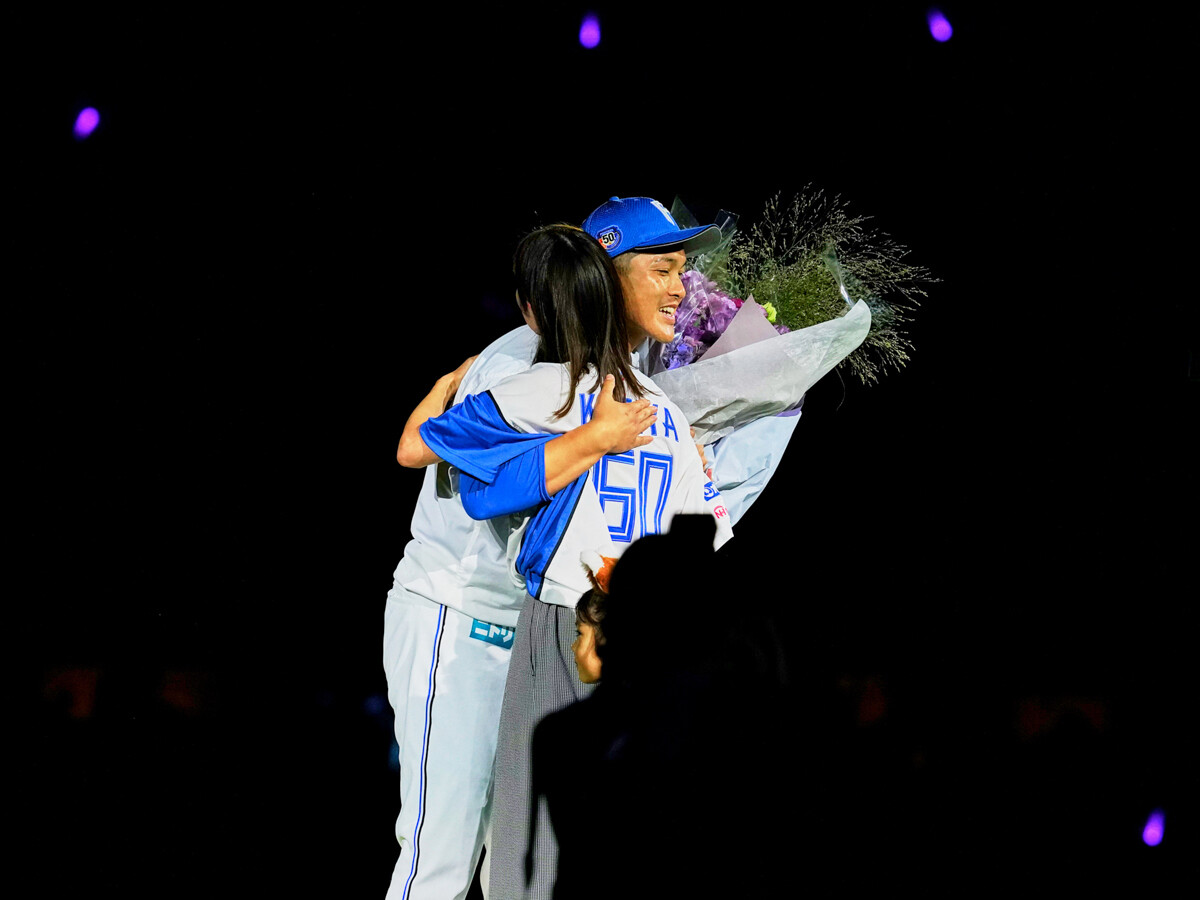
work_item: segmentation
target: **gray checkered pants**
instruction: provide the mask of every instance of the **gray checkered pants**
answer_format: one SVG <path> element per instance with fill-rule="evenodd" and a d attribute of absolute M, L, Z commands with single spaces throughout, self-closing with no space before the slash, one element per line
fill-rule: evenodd
<path fill-rule="evenodd" d="M 528 596 L 519 617 L 503 699 L 493 782 L 492 841 L 489 850 L 490 873 L 489 900 L 549 900 L 552 895 L 558 851 L 543 797 L 536 822 L 532 851 L 533 877 L 526 885 L 526 856 L 530 849 L 532 768 L 531 755 L 534 728 L 545 716 L 589 695 L 595 685 L 584 685 L 578 678 L 571 645 L 575 637 L 575 611 L 570 608 L 548 604 Z"/>

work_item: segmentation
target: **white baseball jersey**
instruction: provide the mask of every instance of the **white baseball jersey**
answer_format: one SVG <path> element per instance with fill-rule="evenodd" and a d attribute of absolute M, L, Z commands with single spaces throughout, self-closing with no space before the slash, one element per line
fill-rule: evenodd
<path fill-rule="evenodd" d="M 506 576 L 518 548 L 509 544 L 509 536 L 519 525 L 522 517 L 493 522 L 476 521 L 467 515 L 457 490 L 457 476 L 446 463 L 427 468 L 410 527 L 412 537 L 394 573 L 395 584 L 421 597 L 449 607 L 478 620 L 511 629 L 515 627 L 525 593 Z M 470 368 L 459 389 L 457 400 L 484 390 L 507 377 L 530 369 L 538 337 L 523 325 L 490 344 Z"/>
<path fill-rule="evenodd" d="M 567 415 L 556 419 L 552 413 L 563 405 L 569 386 L 567 366 L 545 362 L 495 385 L 489 391 L 469 398 L 421 427 L 422 437 L 431 450 L 461 471 L 459 484 L 468 513 L 482 517 L 524 510 L 541 503 L 522 530 L 520 549 L 511 570 L 523 582 L 529 594 L 545 602 L 572 607 L 591 584 L 580 556 L 585 550 L 618 558 L 629 544 L 643 535 L 666 532 L 676 513 L 711 514 L 717 524 L 716 548 L 733 535 L 728 515 L 716 488 L 706 479 L 684 415 L 646 376 L 637 375 L 659 415 L 649 430 L 652 442 L 623 454 L 604 456 L 587 472 L 546 502 L 543 454 L 526 452 L 552 435 L 561 434 L 590 420 L 596 397 L 597 377 L 591 369 L 579 384 Z"/>
<path fill-rule="evenodd" d="M 513 634 L 525 596 L 524 579 L 513 577 L 528 516 L 516 514 L 481 522 L 469 517 L 459 488 L 480 485 L 445 463 L 427 469 L 411 524 L 412 537 L 397 567 L 386 607 L 383 659 L 399 751 L 401 808 L 395 825 L 400 851 L 388 897 L 419 900 L 466 896 L 490 819 L 492 777 L 503 692 Z M 732 522 L 751 504 L 778 462 L 795 422 L 772 418 L 742 427 L 709 449 Z M 457 403 L 488 390 L 516 373 L 530 371 L 538 337 L 523 325 L 488 345 L 468 370 L 457 392 Z M 664 474 L 652 458 L 643 462 L 635 456 L 631 462 L 613 456 L 591 481 L 609 487 L 599 504 L 608 521 L 624 535 L 648 517 L 654 523 L 656 503 L 642 511 L 629 500 L 638 485 L 616 482 L 617 476 L 645 470 L 650 488 Z M 544 458 L 535 452 L 497 466 L 496 488 L 471 493 L 468 503 L 495 503 L 507 483 L 544 492 L 544 470 L 537 481 L 521 468 Z M 676 426 L 671 435 L 696 459 L 694 447 Z M 556 432 L 567 429 L 570 417 L 551 424 Z M 557 409 L 562 401 L 550 397 L 543 410 Z M 572 588 L 575 597 L 588 585 L 578 582 Z M 743 449 L 731 455 L 722 452 L 736 444 Z M 512 426 L 502 425 L 511 445 Z M 658 425 L 665 429 L 666 413 Z"/>
<path fill-rule="evenodd" d="M 519 528 L 524 516 L 514 515 L 491 522 L 473 520 L 464 509 L 457 473 L 445 463 L 427 469 L 411 524 L 412 537 L 394 573 L 395 584 L 415 594 L 457 610 L 473 618 L 507 628 L 515 627 L 524 594 L 523 585 L 508 578 L 519 549 Z M 707 449 L 730 522 L 735 523 L 757 497 L 777 465 L 798 419 L 769 417 L 739 429 Z M 484 391 L 508 377 L 529 370 L 538 341 L 535 332 L 522 325 L 488 345 L 468 371 L 456 395 L 456 402 Z"/>

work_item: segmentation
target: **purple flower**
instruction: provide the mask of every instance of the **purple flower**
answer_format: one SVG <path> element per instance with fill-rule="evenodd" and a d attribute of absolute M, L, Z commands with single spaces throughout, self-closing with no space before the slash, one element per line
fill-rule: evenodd
<path fill-rule="evenodd" d="M 668 368 L 675 368 L 699 360 L 726 330 L 742 303 L 719 289 L 718 285 L 694 269 L 682 273 L 681 277 L 686 293 L 676 312 L 676 339 L 663 351 L 663 359 Z"/>
<path fill-rule="evenodd" d="M 689 294 L 706 284 L 712 284 L 698 270 L 690 269 L 682 273 L 680 277 L 686 290 Z"/>
<path fill-rule="evenodd" d="M 686 365 L 694 360 L 697 345 L 684 336 L 680 336 L 664 349 L 664 361 L 667 368 L 672 369 Z"/>
<path fill-rule="evenodd" d="M 736 314 L 739 309 L 726 297 L 718 304 L 714 304 L 709 319 L 709 330 L 716 332 L 718 336 L 724 332 Z"/>

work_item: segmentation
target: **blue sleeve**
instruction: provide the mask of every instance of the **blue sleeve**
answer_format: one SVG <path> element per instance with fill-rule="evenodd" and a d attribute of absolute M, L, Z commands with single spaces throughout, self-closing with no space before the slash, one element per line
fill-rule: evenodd
<path fill-rule="evenodd" d="M 439 416 L 420 425 L 419 432 L 426 445 L 442 459 L 479 481 L 490 483 L 496 478 L 503 464 L 554 437 L 549 434 L 532 434 L 518 431 L 504 419 L 489 392 L 469 396 Z"/>
<path fill-rule="evenodd" d="M 524 433 L 516 430 L 503 417 L 490 393 L 469 396 L 441 415 L 422 424 L 419 430 L 423 440 L 432 451 L 459 470 L 459 490 L 465 510 L 472 519 L 481 520 L 529 509 L 550 500 L 545 490 L 544 443 L 556 435 Z"/>
<path fill-rule="evenodd" d="M 789 415 L 764 417 L 740 427 L 711 446 L 711 460 L 717 488 L 720 492 L 732 523 L 736 524 L 760 494 L 775 471 L 800 418 L 797 410 Z"/>
<path fill-rule="evenodd" d="M 544 441 L 500 465 L 493 480 L 489 483 L 460 472 L 459 489 L 465 511 L 472 519 L 483 520 L 540 506 L 550 500 L 545 488 Z"/>
<path fill-rule="evenodd" d="M 540 599 L 546 571 L 560 547 L 590 474 L 586 471 L 573 482 L 555 494 L 530 520 L 522 540 L 520 553 L 515 563 L 516 570 L 526 579 L 526 588 L 530 595 Z"/>

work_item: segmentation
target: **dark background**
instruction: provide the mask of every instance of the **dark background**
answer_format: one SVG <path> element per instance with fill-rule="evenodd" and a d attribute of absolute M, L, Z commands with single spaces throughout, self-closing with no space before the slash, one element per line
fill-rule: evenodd
<path fill-rule="evenodd" d="M 1184 129 L 1194 117 L 1197 16 L 1150 9 L 1107 14 L 976 3 L 943 7 L 957 30 L 945 45 L 929 39 L 923 4 L 855 4 L 715 7 L 615 4 L 602 12 L 603 44 L 590 52 L 575 42 L 582 5 L 268 13 L 47 11 L 10 19 L 10 203 L 9 361 L 15 574 L 19 852 L 51 896 L 102 886 L 133 896 L 314 893 L 381 897 L 393 862 L 397 785 L 380 653 L 383 606 L 421 479 L 393 462 L 403 418 L 438 376 L 516 324 L 506 276 L 515 240 L 533 224 L 581 219 L 609 195 L 680 196 L 702 220 L 725 207 L 752 221 L 768 198 L 812 187 L 843 196 L 941 278 L 912 322 L 912 362 L 869 388 L 835 372 L 815 387 L 773 484 L 741 522 L 731 556 L 748 574 L 736 604 L 757 603 L 781 628 L 801 701 L 779 712 L 779 728 L 796 733 L 795 766 L 778 777 L 817 788 L 811 806 L 779 811 L 797 826 L 797 886 L 898 866 L 896 881 L 941 896 L 973 895 L 962 883 L 1130 882 L 1165 890 L 1194 875 L 1195 651 L 1183 618 L 1194 602 L 1196 361 L 1193 246 L 1197 183 Z M 664 559 L 663 583 L 681 602 L 706 588 L 704 574 Z M 801 837 L 827 821 L 841 852 L 816 858 Z M 1148 849 L 1140 830 L 1152 809 L 1167 809 L 1166 842 Z M 88 141 L 72 138 L 74 115 L 91 104 L 103 119 Z M 728 760 L 714 759 L 712 791 L 732 779 Z M 702 649 L 703 622 L 673 637 Z"/>

